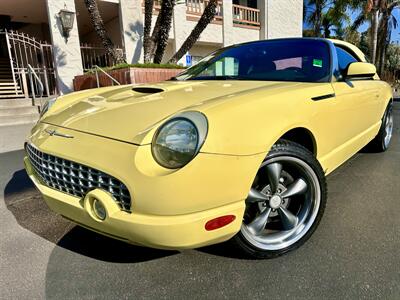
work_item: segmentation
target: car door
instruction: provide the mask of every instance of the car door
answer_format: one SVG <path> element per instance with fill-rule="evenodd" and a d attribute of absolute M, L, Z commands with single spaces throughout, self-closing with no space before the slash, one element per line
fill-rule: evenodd
<path fill-rule="evenodd" d="M 338 62 L 341 75 L 338 80 L 332 83 L 335 93 L 338 105 L 338 112 L 341 116 L 339 118 L 342 122 L 340 130 L 342 130 L 346 141 L 349 141 L 360 135 L 360 137 L 376 124 L 377 120 L 377 113 L 379 110 L 379 92 L 378 87 L 374 82 L 374 80 L 370 78 L 349 80 L 344 77 L 348 65 L 354 62 L 361 61 L 351 51 L 335 45 L 336 49 Z"/>

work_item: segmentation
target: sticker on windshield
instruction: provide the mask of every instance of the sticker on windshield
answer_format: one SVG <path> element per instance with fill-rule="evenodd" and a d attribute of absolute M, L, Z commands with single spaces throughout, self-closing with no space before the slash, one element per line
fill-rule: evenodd
<path fill-rule="evenodd" d="M 318 59 L 313 59 L 313 66 L 316 67 L 322 68 L 322 60 Z"/>

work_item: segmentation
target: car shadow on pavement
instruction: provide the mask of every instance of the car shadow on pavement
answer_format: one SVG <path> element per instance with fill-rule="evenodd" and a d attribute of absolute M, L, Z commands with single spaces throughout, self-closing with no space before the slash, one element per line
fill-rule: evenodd
<path fill-rule="evenodd" d="M 216 256 L 234 259 L 247 260 L 255 260 L 255 259 L 249 256 L 247 256 L 238 249 L 232 242 L 229 241 L 221 243 L 212 245 L 200 248 L 197 248 L 196 251 L 197 251 L 211 255 Z"/>
<path fill-rule="evenodd" d="M 131 245 L 124 242 L 109 238 L 76 225 L 51 211 L 47 206 L 24 170 L 22 169 L 14 173 L 10 181 L 6 184 L 4 192 L 4 200 L 7 208 L 13 215 L 20 226 L 45 239 L 63 248 L 88 257 L 108 262 L 123 263 L 129 263 L 142 262 L 160 258 L 176 254 L 180 252 L 153 249 Z"/>

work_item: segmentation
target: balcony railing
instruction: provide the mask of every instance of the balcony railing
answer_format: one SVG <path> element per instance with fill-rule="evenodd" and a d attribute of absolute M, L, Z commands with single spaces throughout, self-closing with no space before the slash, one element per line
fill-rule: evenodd
<path fill-rule="evenodd" d="M 161 0 L 154 0 L 153 3 L 153 14 L 158 15 L 159 12 L 161 8 Z M 142 11 L 144 14 L 144 8 L 145 4 L 143 0 L 142 2 Z"/>
<path fill-rule="evenodd" d="M 260 28 L 260 22 L 259 15 L 260 11 L 259 9 L 233 4 L 232 7 L 233 21 L 234 25 L 238 27 L 255 28 Z M 187 16 L 188 20 L 195 20 L 199 18 L 202 14 L 209 1 L 210 0 L 186 0 L 186 8 Z M 215 23 L 221 24 L 223 19 L 222 4 L 221 0 L 218 3 L 214 20 Z M 160 9 L 161 5 L 161 0 L 154 0 L 153 13 L 157 14 Z M 143 9 L 144 11 L 144 2 L 142 2 Z"/>
<path fill-rule="evenodd" d="M 187 10 L 187 14 L 188 16 L 199 17 L 201 16 L 206 6 L 208 5 L 209 1 L 205 0 L 186 0 Z M 217 7 L 216 10 L 216 14 L 214 19 L 218 24 L 218 22 L 222 22 L 222 1 L 218 1 Z"/>
<path fill-rule="evenodd" d="M 112 57 L 105 51 L 104 47 L 93 45 L 86 44 L 82 44 L 81 47 L 81 52 L 82 62 L 84 70 L 87 70 L 91 69 L 96 65 L 100 67 L 110 67 L 115 65 L 116 63 Z M 121 48 L 117 48 L 117 51 L 121 51 L 122 54 L 123 50 Z"/>
<path fill-rule="evenodd" d="M 260 10 L 258 9 L 243 6 L 234 4 L 232 5 L 233 9 L 233 23 L 236 25 L 240 26 L 240 25 L 256 27 L 260 27 L 259 14 Z"/>

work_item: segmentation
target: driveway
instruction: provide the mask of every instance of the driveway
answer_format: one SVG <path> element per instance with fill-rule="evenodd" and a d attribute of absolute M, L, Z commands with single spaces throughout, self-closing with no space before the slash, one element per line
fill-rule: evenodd
<path fill-rule="evenodd" d="M 47 298 L 51 299 L 70 298 L 108 299 L 113 298 L 151 299 L 170 298 L 178 299 L 199 298 L 271 298 L 344 299 L 367 298 L 400 299 L 400 103 L 395 103 L 395 133 L 390 149 L 385 153 L 373 154 L 359 153 L 328 177 L 329 196 L 325 214 L 317 231 L 305 245 L 296 251 L 277 259 L 256 261 L 239 258 L 226 244 L 194 250 L 180 252 L 155 250 L 128 245 L 96 234 L 76 226 L 49 211 L 28 179 L 23 169 L 23 151 L 0 154 L 0 299 Z"/>

